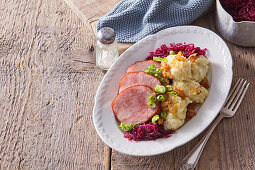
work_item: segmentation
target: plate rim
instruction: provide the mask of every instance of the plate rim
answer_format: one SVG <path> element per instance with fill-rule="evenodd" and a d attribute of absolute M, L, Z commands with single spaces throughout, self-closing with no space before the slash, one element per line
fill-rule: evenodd
<path fill-rule="evenodd" d="M 103 136 L 99 130 L 99 128 L 97 122 L 97 116 L 95 112 L 97 111 L 98 99 L 98 97 L 102 92 L 101 88 L 103 83 L 110 73 L 109 71 L 108 71 L 103 78 L 97 90 L 95 97 L 95 103 L 93 109 L 93 120 L 94 126 L 99 136 L 104 143 L 113 149 L 119 152 L 127 155 L 136 156 L 150 156 L 157 155 L 171 151 L 178 147 L 179 147 L 189 142 L 199 135 L 200 134 L 209 126 L 210 126 L 213 121 L 218 115 L 220 110 L 224 103 L 225 102 L 222 103 L 220 108 L 217 112 L 212 119 L 209 124 L 199 130 L 199 133 L 194 135 L 189 139 L 179 143 L 179 144 L 169 148 L 169 149 L 163 151 L 151 153 L 146 153 L 142 154 L 126 152 L 122 150 L 119 150 L 119 148 L 114 146 L 110 141 L 111 141 L 111 139 L 107 139 Z M 152 37 L 156 37 L 165 32 L 172 31 L 176 29 L 199 29 L 204 31 L 215 36 L 221 43 L 227 51 L 225 52 L 229 53 L 225 56 L 231 56 L 226 58 L 230 59 L 227 64 L 226 62 L 225 65 L 227 65 L 228 73 L 229 77 L 227 76 L 228 77 L 230 81 L 226 84 L 227 86 L 227 92 L 225 96 L 224 101 L 225 101 L 229 93 L 233 78 L 233 61 L 231 53 L 227 45 L 223 39 L 218 35 L 214 32 L 206 28 L 198 26 L 193 26 L 187 25 L 189 26 L 181 26 L 171 27 L 160 31 L 155 34 L 150 35 L 142 39 L 134 44 L 121 54 L 119 58 L 120 58 L 130 52 L 137 46 L 145 41 L 146 41 Z M 117 60 L 113 65 L 117 65 L 121 61 Z M 108 70 L 111 70 L 112 66 L 111 68 Z M 226 67 L 223 68 L 226 69 Z"/>

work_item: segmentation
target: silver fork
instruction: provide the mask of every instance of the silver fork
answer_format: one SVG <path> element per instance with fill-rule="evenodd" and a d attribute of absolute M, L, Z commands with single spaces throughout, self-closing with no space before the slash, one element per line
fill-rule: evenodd
<path fill-rule="evenodd" d="M 244 81 L 243 79 L 239 79 L 235 86 L 234 87 L 229 94 L 226 101 L 223 106 L 221 110 L 219 115 L 213 123 L 208 131 L 205 135 L 200 141 L 184 159 L 179 163 L 175 169 L 178 170 L 193 170 L 196 166 L 203 150 L 211 134 L 215 128 L 222 119 L 226 117 L 228 118 L 233 117 L 241 103 L 250 84 L 246 80 Z"/>

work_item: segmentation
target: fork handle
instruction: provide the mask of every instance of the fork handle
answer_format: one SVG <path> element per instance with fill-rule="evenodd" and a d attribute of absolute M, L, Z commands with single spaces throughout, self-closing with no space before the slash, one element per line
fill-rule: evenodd
<path fill-rule="evenodd" d="M 175 169 L 178 170 L 193 170 L 195 168 L 197 164 L 201 154 L 211 134 L 220 121 L 225 117 L 220 113 L 219 115 L 213 123 L 205 135 L 199 142 L 185 158 L 179 163 Z"/>

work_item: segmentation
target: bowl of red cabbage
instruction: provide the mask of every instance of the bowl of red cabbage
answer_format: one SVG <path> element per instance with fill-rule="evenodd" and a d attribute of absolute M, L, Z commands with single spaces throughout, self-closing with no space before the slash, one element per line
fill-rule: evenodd
<path fill-rule="evenodd" d="M 247 47 L 255 47 L 255 1 L 253 0 L 216 0 L 216 16 L 215 18 L 216 22 L 216 26 L 219 31 L 222 35 L 225 38 L 229 41 L 237 45 Z"/>

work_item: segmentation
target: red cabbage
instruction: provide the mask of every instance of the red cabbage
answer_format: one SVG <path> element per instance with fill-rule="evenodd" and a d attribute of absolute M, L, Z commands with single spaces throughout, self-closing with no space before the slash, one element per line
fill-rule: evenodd
<path fill-rule="evenodd" d="M 205 56 L 207 49 L 202 49 L 199 47 L 195 47 L 194 44 L 184 44 L 180 43 L 174 44 L 176 43 L 171 43 L 169 47 L 168 47 L 164 44 L 154 52 L 150 52 L 148 57 L 145 59 L 150 60 L 154 58 L 152 57 L 158 57 L 163 58 L 168 56 L 170 52 L 170 51 L 174 51 L 176 54 L 180 51 L 184 52 L 183 56 L 187 57 L 195 53 L 197 53 L 199 55 L 203 55 Z"/>
<path fill-rule="evenodd" d="M 157 124 L 155 125 L 151 122 L 147 124 L 143 124 L 139 126 L 134 127 L 131 131 L 128 131 L 124 133 L 124 137 L 129 139 L 130 140 L 138 141 L 139 140 L 154 140 L 158 138 L 166 138 L 172 136 L 170 135 L 175 133 L 175 131 L 171 130 L 164 130 L 164 129 L 163 125 L 159 125 Z"/>
<path fill-rule="evenodd" d="M 221 0 L 221 3 L 224 9 L 233 17 L 234 21 L 238 22 L 241 21 L 255 21 L 255 1 L 253 0 Z"/>

